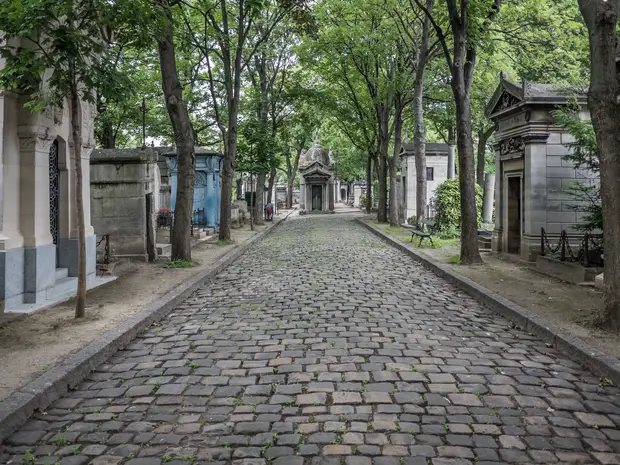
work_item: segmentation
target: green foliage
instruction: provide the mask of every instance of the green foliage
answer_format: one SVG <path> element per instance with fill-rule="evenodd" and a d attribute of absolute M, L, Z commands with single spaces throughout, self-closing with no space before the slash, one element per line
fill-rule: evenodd
<path fill-rule="evenodd" d="M 579 118 L 578 106 L 574 104 L 566 108 L 554 112 L 555 120 L 576 140 L 568 145 L 573 151 L 563 158 L 572 162 L 577 169 L 586 170 L 598 176 L 600 169 L 600 162 L 594 129 L 590 120 L 583 120 Z M 573 203 L 568 206 L 573 210 L 584 214 L 581 221 L 575 228 L 585 232 L 602 231 L 603 225 L 603 219 L 600 188 L 598 180 L 583 179 L 575 181 L 571 186 L 565 189 L 573 198 Z"/>
<path fill-rule="evenodd" d="M 442 231 L 456 230 L 460 228 L 461 220 L 460 195 L 459 179 L 445 180 L 435 191 L 432 201 L 436 212 L 435 219 L 435 230 Z M 476 204 L 478 223 L 482 222 L 482 213 L 483 191 L 481 187 L 476 184 Z"/>
<path fill-rule="evenodd" d="M 186 268 L 190 268 L 194 266 L 194 263 L 191 261 L 179 259 L 180 260 L 174 260 L 169 262 L 166 266 L 168 268 L 173 269 Z"/>

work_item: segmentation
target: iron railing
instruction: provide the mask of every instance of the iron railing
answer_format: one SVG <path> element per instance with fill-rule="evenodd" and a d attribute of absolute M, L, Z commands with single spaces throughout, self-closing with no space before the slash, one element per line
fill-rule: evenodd
<path fill-rule="evenodd" d="M 110 264 L 110 234 L 104 234 L 101 238 L 96 244 L 96 249 L 99 249 L 100 245 L 104 242 L 103 255 L 101 260 L 97 260 L 98 263 L 106 265 Z"/>
<path fill-rule="evenodd" d="M 565 229 L 561 231 L 557 245 L 552 246 L 548 235 L 544 228 L 541 228 L 540 251 L 542 256 L 549 255 L 558 257 L 560 261 L 565 261 L 579 263 L 587 267 L 593 265 L 602 265 L 603 245 L 603 239 L 602 234 L 595 234 L 587 233 L 580 237 L 572 237 L 573 246 L 570 238 Z M 575 245 L 579 242 L 579 246 Z"/>

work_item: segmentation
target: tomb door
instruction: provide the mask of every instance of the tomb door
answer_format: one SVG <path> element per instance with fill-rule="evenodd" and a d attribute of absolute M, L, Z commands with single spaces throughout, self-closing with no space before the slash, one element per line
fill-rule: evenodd
<path fill-rule="evenodd" d="M 312 210 L 315 211 L 321 211 L 322 209 L 322 192 L 323 190 L 321 185 L 312 185 Z"/>
<path fill-rule="evenodd" d="M 508 182 L 508 200 L 507 204 L 508 214 L 508 220 L 507 225 L 508 229 L 507 234 L 507 240 L 506 249 L 508 253 L 520 254 L 521 232 L 521 176 L 511 176 L 507 178 Z"/>

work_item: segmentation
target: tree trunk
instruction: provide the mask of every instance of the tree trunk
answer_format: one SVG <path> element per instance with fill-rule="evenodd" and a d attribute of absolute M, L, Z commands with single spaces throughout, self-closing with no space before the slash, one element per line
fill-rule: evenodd
<path fill-rule="evenodd" d="M 474 46 L 469 43 L 468 30 L 469 22 L 453 21 L 454 51 L 451 85 L 453 91 L 456 109 L 456 123 L 458 158 L 458 171 L 460 191 L 461 223 L 461 250 L 460 263 L 465 265 L 483 263 L 478 249 L 476 200 L 475 189 L 475 171 L 470 94 L 475 64 L 476 52 Z"/>
<path fill-rule="evenodd" d="M 604 245 L 604 298 L 605 308 L 601 323 L 615 331 L 620 330 L 620 217 L 618 210 L 620 199 L 620 132 L 617 125 L 620 120 L 620 105 L 617 100 L 619 91 L 616 66 L 616 48 L 618 16 L 620 12 L 620 1 L 590 0 L 579 0 L 579 6 L 589 32 L 589 38 L 591 65 L 591 78 L 588 96 L 588 104 L 595 131 L 600 164 L 600 186 L 602 205 Z"/>
<path fill-rule="evenodd" d="M 415 123 L 414 126 L 414 149 L 416 180 L 416 219 L 419 225 L 423 221 L 426 216 L 427 194 L 426 163 L 425 146 L 426 148 L 423 102 L 423 81 L 421 80 L 415 85 L 413 102 Z"/>
<path fill-rule="evenodd" d="M 366 204 L 366 213 L 370 215 L 372 207 L 373 175 L 373 157 L 369 153 L 367 161 L 367 181 Z"/>
<path fill-rule="evenodd" d="M 230 240 L 231 218 L 232 190 L 232 185 L 235 171 L 236 149 L 236 138 L 230 138 L 227 133 L 227 148 L 225 148 L 221 181 L 220 223 L 219 240 L 227 241 Z"/>
<path fill-rule="evenodd" d="M 273 198 L 273 192 L 277 173 L 275 168 L 272 168 L 271 172 L 268 179 L 268 186 L 267 203 L 269 204 L 274 203 L 278 200 Z"/>
<path fill-rule="evenodd" d="M 78 232 L 78 274 L 77 293 L 75 313 L 75 318 L 83 318 L 85 314 L 87 278 L 86 267 L 86 245 L 84 215 L 83 183 L 82 160 L 82 110 L 77 81 L 74 73 L 70 73 L 70 82 L 71 125 L 74 156 L 74 166 L 76 178 L 75 193 L 76 219 L 76 225 Z"/>
<path fill-rule="evenodd" d="M 239 179 L 237 179 L 236 184 L 236 199 L 239 200 L 244 200 L 243 193 L 243 179 L 240 175 Z"/>
<path fill-rule="evenodd" d="M 286 207 L 287 209 L 291 209 L 293 205 L 293 192 L 294 186 L 293 179 L 294 178 L 290 177 L 287 182 L 287 192 Z"/>
<path fill-rule="evenodd" d="M 398 172 L 402 142 L 403 112 L 403 107 L 401 98 L 396 98 L 395 103 L 394 142 L 393 154 L 390 165 L 390 181 L 389 202 L 390 206 L 389 213 L 389 219 L 390 225 L 395 227 L 399 225 L 399 213 L 400 207 L 398 187 L 400 184 L 398 181 Z"/>
<path fill-rule="evenodd" d="M 422 32 L 420 48 L 417 58 L 417 64 L 414 82 L 413 97 L 414 133 L 414 153 L 416 172 L 416 218 L 419 225 L 426 218 L 427 194 L 426 157 L 425 150 L 426 147 L 423 98 L 425 68 L 427 64 L 427 57 L 429 45 L 429 38 L 430 18 L 425 16 Z M 427 0 L 426 8 L 431 12 L 433 5 L 433 0 Z"/>
<path fill-rule="evenodd" d="M 177 150 L 177 158 L 178 172 L 176 198 L 171 242 L 172 246 L 171 260 L 182 260 L 191 261 L 191 248 L 190 235 L 193 210 L 193 205 L 195 174 L 194 136 L 191 122 L 186 108 L 182 99 L 182 87 L 178 77 L 173 37 L 172 24 L 173 19 L 168 0 L 158 0 L 169 22 L 162 39 L 158 41 L 158 46 L 162 79 L 162 85 L 166 106 L 173 128 Z"/>
<path fill-rule="evenodd" d="M 264 225 L 264 187 L 267 177 L 265 173 L 259 173 L 256 178 L 256 203 L 254 211 L 254 224 L 259 225 Z"/>
<path fill-rule="evenodd" d="M 380 134 L 379 160 L 378 167 L 378 179 L 379 183 L 378 188 L 378 201 L 377 216 L 378 222 L 383 223 L 387 222 L 387 166 L 389 146 L 389 109 L 382 108 L 379 134 Z"/>
<path fill-rule="evenodd" d="M 473 264 L 483 262 L 479 253 L 477 231 L 478 231 L 475 189 L 475 178 L 474 155 L 471 120 L 470 99 L 469 93 L 462 84 L 465 81 L 461 78 L 453 86 L 457 102 L 456 109 L 457 142 L 459 174 L 458 173 L 461 196 L 460 195 L 461 218 L 461 255 L 460 260 L 461 264 Z M 458 68 L 455 64 L 455 71 L 458 72 Z"/>

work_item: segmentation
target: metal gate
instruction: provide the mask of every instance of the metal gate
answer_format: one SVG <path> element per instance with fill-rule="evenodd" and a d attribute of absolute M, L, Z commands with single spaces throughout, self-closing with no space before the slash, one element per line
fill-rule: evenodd
<path fill-rule="evenodd" d="M 58 166 L 58 142 L 54 140 L 49 152 L 49 193 L 50 225 L 50 232 L 53 238 L 53 242 L 56 246 L 56 264 L 58 267 L 58 250 L 59 228 L 59 207 L 60 185 L 60 170 Z"/>

